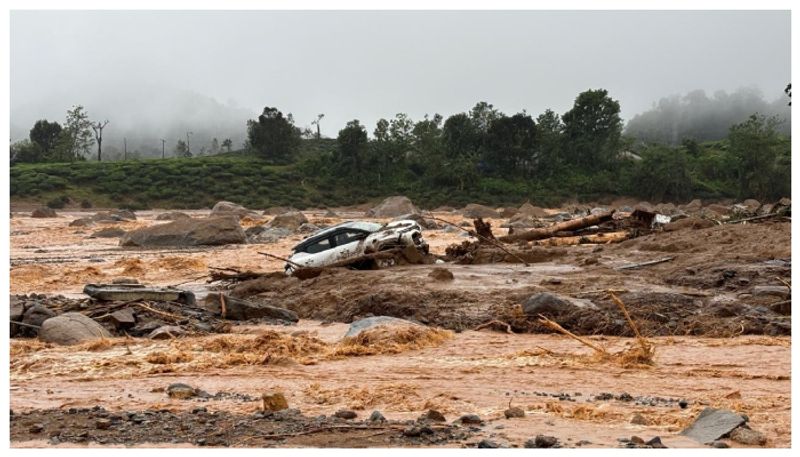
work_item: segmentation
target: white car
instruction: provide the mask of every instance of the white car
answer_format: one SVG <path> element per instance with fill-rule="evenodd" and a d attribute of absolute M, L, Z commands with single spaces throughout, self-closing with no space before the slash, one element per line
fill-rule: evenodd
<path fill-rule="evenodd" d="M 428 254 L 428 246 L 422 237 L 422 229 L 414 220 L 399 220 L 384 225 L 376 223 L 363 221 L 348 221 L 321 230 L 311 235 L 293 248 L 293 253 L 288 260 L 292 263 L 287 263 L 285 267 L 286 273 L 291 274 L 298 266 L 307 267 L 322 267 L 349 259 L 398 247 L 412 246 L 423 253 Z M 369 268 L 373 266 L 371 261 L 364 264 L 353 263 L 353 268 Z M 378 266 L 387 266 L 379 262 Z"/>

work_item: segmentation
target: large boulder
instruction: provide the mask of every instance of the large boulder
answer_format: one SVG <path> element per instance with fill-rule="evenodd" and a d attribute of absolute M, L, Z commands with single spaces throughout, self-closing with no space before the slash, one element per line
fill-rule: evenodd
<path fill-rule="evenodd" d="M 684 211 L 692 213 L 700 211 L 702 208 L 702 203 L 700 199 L 693 199 L 692 201 L 682 207 Z"/>
<path fill-rule="evenodd" d="M 526 299 L 522 306 L 524 313 L 530 317 L 536 317 L 540 314 L 547 316 L 556 316 L 583 309 L 598 309 L 596 305 L 588 300 L 573 298 L 547 292 L 541 292 L 533 295 Z"/>
<path fill-rule="evenodd" d="M 22 323 L 35 327 L 26 327 L 29 329 L 36 327 L 41 327 L 44 321 L 56 316 L 55 312 L 54 312 L 45 306 L 39 303 L 35 303 L 35 304 L 26 308 L 22 318 Z M 36 332 L 27 332 L 31 334 Z"/>
<path fill-rule="evenodd" d="M 467 204 L 461 213 L 466 217 L 471 218 L 501 218 L 500 214 L 494 209 L 483 205 L 477 204 Z"/>
<path fill-rule="evenodd" d="M 74 312 L 70 312 L 45 320 L 39 332 L 39 339 L 46 342 L 64 345 L 72 345 L 101 338 L 107 338 L 111 336 L 109 332 L 98 323 L 92 319 L 82 314 Z"/>
<path fill-rule="evenodd" d="M 125 235 L 126 231 L 120 228 L 116 227 L 107 227 L 109 228 L 104 228 L 97 231 L 91 234 L 88 238 L 117 238 Z"/>
<path fill-rule="evenodd" d="M 199 219 L 178 220 L 164 224 L 129 231 L 120 240 L 120 246 L 138 246 L 142 247 L 157 246 L 187 246 L 210 245 L 243 244 L 247 241 L 245 233 L 236 217 L 230 216 Z"/>
<path fill-rule="evenodd" d="M 526 202 L 518 209 L 518 213 L 526 216 L 530 216 L 538 218 L 543 218 L 548 217 L 548 213 L 543 209 L 539 207 L 535 206 L 528 202 Z"/>
<path fill-rule="evenodd" d="M 138 220 L 134 212 L 129 210 L 115 210 L 108 212 L 99 212 L 92 216 L 91 219 L 96 222 L 118 222 L 133 221 Z"/>
<path fill-rule="evenodd" d="M 419 213 L 419 211 L 414 205 L 410 199 L 404 196 L 394 196 L 386 198 L 383 202 L 366 212 L 369 217 L 395 217 L 411 213 Z"/>
<path fill-rule="evenodd" d="M 47 207 L 42 207 L 36 209 L 32 212 L 31 217 L 36 218 L 53 218 L 57 217 L 57 213 L 54 209 Z"/>
<path fill-rule="evenodd" d="M 273 206 L 275 207 L 270 207 L 263 211 L 263 215 L 274 216 L 286 213 L 288 212 L 297 211 L 295 208 L 289 207 Z"/>
<path fill-rule="evenodd" d="M 225 201 L 220 201 L 214 205 L 211 211 L 210 216 L 218 216 L 235 215 L 241 218 L 247 215 L 254 214 L 254 212 L 240 205 L 231 202 Z"/>
<path fill-rule="evenodd" d="M 353 321 L 344 337 L 348 338 L 354 337 L 365 331 L 378 327 L 409 327 L 407 326 L 423 327 L 419 324 L 406 320 L 389 316 L 375 316 Z"/>
<path fill-rule="evenodd" d="M 23 317 L 25 309 L 23 303 L 15 297 L 11 295 L 10 300 L 10 321 L 12 321 L 10 325 L 10 336 L 13 337 L 20 333 L 21 326 L 13 322 L 22 322 Z"/>
<path fill-rule="evenodd" d="M 302 225 L 308 222 L 308 220 L 302 212 L 298 211 L 291 211 L 276 216 L 265 226 L 268 228 L 281 228 L 293 231 L 295 231 Z"/>
<path fill-rule="evenodd" d="M 245 232 L 248 243 L 260 244 L 265 243 L 275 243 L 292 234 L 291 230 L 283 228 L 269 228 L 263 225 L 247 228 Z"/>
<path fill-rule="evenodd" d="M 224 318 L 232 320 L 239 320 L 262 319 L 264 318 L 296 323 L 299 319 L 298 315 L 293 311 L 283 308 L 271 306 L 266 304 L 256 303 L 224 295 L 225 307 L 225 313 Z M 204 307 L 213 313 L 222 314 L 221 298 L 223 295 L 219 293 L 209 293 L 204 302 Z"/>
<path fill-rule="evenodd" d="M 707 444 L 719 439 L 727 436 L 733 431 L 747 422 L 747 418 L 730 410 L 706 407 L 698 416 L 692 424 L 680 433 L 702 444 Z"/>
<path fill-rule="evenodd" d="M 172 212 L 167 212 L 159 214 L 155 219 L 160 221 L 164 220 L 175 221 L 173 220 L 191 219 L 191 217 L 185 213 L 177 211 L 170 211 Z"/>
<path fill-rule="evenodd" d="M 70 222 L 69 226 L 72 227 L 90 227 L 96 225 L 96 224 L 93 218 L 89 217 L 85 217 L 83 218 L 79 218 L 74 220 Z"/>

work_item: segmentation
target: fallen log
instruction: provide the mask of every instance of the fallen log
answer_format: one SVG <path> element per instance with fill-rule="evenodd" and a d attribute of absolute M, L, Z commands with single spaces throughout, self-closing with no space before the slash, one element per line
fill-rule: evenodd
<path fill-rule="evenodd" d="M 651 261 L 649 261 L 627 265 L 615 268 L 617 270 L 637 269 L 641 267 L 654 265 L 674 260 L 676 258 L 673 256 L 667 257 Z"/>
<path fill-rule="evenodd" d="M 629 238 L 629 233 L 626 231 L 601 233 L 579 236 L 571 236 L 561 237 L 555 236 L 550 238 L 534 241 L 532 243 L 533 245 L 542 246 L 564 246 L 584 244 L 603 244 L 623 241 Z"/>
<path fill-rule="evenodd" d="M 611 220 L 615 210 L 596 214 L 577 219 L 561 222 L 545 228 L 532 229 L 527 231 L 504 236 L 498 238 L 501 242 L 512 243 L 522 241 L 534 241 L 553 237 L 556 233 L 561 232 L 575 231 Z"/>

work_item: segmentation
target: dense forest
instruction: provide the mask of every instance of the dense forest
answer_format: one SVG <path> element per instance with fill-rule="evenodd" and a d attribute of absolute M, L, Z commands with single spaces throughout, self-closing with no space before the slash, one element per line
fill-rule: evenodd
<path fill-rule="evenodd" d="M 705 117 L 693 117 L 701 95 L 695 94 L 671 108 L 667 101 L 653 111 L 635 117 L 624 130 L 619 105 L 603 88 L 579 93 L 570 110 L 560 115 L 548 109 L 535 117 L 525 111 L 509 115 L 482 101 L 467 111 L 444 117 L 436 113 L 415 121 L 402 113 L 380 121 L 370 130 L 358 120 L 349 121 L 332 140 L 296 126 L 291 115 L 267 106 L 259 117 L 246 122 L 247 142 L 242 150 L 232 151 L 230 142 L 216 140 L 215 155 L 193 158 L 187 144 L 177 144 L 172 158 L 102 162 L 86 158 L 101 159 L 99 125 L 89 120 L 81 106 L 71 109 L 64 124 L 42 120 L 32 127 L 29 140 L 11 145 L 11 195 L 16 199 L 43 201 L 57 207 L 71 200 L 98 205 L 138 207 L 206 207 L 223 198 L 254 207 L 289 205 L 299 207 L 347 205 L 402 192 L 425 206 L 455 205 L 473 202 L 501 205 L 531 200 L 541 205 L 554 205 L 567 200 L 596 200 L 613 196 L 631 196 L 654 201 L 685 201 L 692 198 L 777 198 L 791 194 L 790 138 L 783 133 L 785 122 L 761 105 L 736 102 L 728 107 L 719 95 L 708 103 Z M 662 120 L 674 107 L 679 113 L 672 124 Z"/>

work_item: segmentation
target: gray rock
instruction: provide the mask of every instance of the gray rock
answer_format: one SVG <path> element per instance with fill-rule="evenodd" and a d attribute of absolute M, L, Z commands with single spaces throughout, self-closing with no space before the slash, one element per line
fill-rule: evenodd
<path fill-rule="evenodd" d="M 348 420 L 354 419 L 358 416 L 357 415 L 354 411 L 350 410 L 338 410 L 335 414 L 334 412 L 334 417 L 335 417 Z"/>
<path fill-rule="evenodd" d="M 121 237 L 125 235 L 126 231 L 120 228 L 116 227 L 110 227 L 108 228 L 104 228 L 95 232 L 88 237 L 91 238 L 116 238 Z"/>
<path fill-rule="evenodd" d="M 410 199 L 404 196 L 393 196 L 385 199 L 378 205 L 367 211 L 366 215 L 370 217 L 395 217 L 406 214 L 415 213 L 419 213 L 419 211 L 414 205 Z"/>
<path fill-rule="evenodd" d="M 183 383 L 173 383 L 168 386 L 166 390 L 167 394 L 170 398 L 181 399 L 186 399 L 194 397 L 198 395 L 197 389 Z"/>
<path fill-rule="evenodd" d="M 452 225 L 445 225 L 443 229 L 443 232 L 448 233 L 463 233 L 463 230 L 459 229 L 459 228 Z"/>
<path fill-rule="evenodd" d="M 252 214 L 256 213 L 240 205 L 231 202 L 225 201 L 220 201 L 215 204 L 212 208 L 211 212 L 211 216 L 221 216 L 234 215 L 240 218 Z"/>
<path fill-rule="evenodd" d="M 22 322 L 24 314 L 24 304 L 17 299 L 11 295 L 10 302 L 10 320 L 17 322 Z M 21 326 L 17 325 L 12 322 L 10 325 L 10 336 L 13 337 L 20 333 Z"/>
<path fill-rule="evenodd" d="M 547 292 L 542 292 L 530 296 L 523 304 L 523 310 L 527 316 L 535 317 L 540 314 L 553 316 L 574 311 L 580 309 L 597 309 L 597 306 L 589 300 L 579 299 L 559 295 Z"/>
<path fill-rule="evenodd" d="M 64 345 L 72 345 L 101 338 L 107 338 L 111 336 L 107 330 L 94 320 L 82 314 L 74 312 L 69 312 L 58 316 L 48 319 L 43 323 L 38 335 L 41 340 L 46 342 Z"/>
<path fill-rule="evenodd" d="M 500 214 L 494 209 L 483 205 L 477 204 L 469 204 L 464 207 L 462 212 L 463 216 L 469 218 L 501 218 Z"/>
<path fill-rule="evenodd" d="M 527 448 L 551 448 L 557 446 L 558 442 L 557 438 L 552 436 L 538 435 L 533 439 L 530 439 L 525 442 L 524 447 Z"/>
<path fill-rule="evenodd" d="M 789 298 L 791 294 L 791 290 L 785 286 L 780 286 L 763 285 L 759 286 L 755 286 L 752 291 L 752 294 L 757 297 L 764 296 L 777 296 L 781 298 L 785 299 Z"/>
<path fill-rule="evenodd" d="M 58 217 L 56 212 L 54 209 L 47 207 L 42 207 L 34 210 L 31 214 L 31 218 L 53 218 Z"/>
<path fill-rule="evenodd" d="M 249 227 L 245 232 L 249 243 L 257 244 L 266 243 L 275 243 L 292 234 L 291 230 L 284 228 L 267 228 L 265 225 Z"/>
<path fill-rule="evenodd" d="M 29 325 L 41 327 L 45 321 L 56 316 L 57 314 L 42 304 L 37 303 L 26 309 L 23 315 L 22 322 Z"/>
<path fill-rule="evenodd" d="M 72 227 L 90 227 L 96 225 L 95 221 L 91 218 L 89 217 L 85 217 L 83 218 L 79 218 L 74 220 L 70 222 L 69 226 Z"/>
<path fill-rule="evenodd" d="M 762 446 L 766 444 L 767 440 L 766 436 L 762 433 L 743 426 L 739 426 L 730 433 L 730 439 L 738 443 L 750 446 Z"/>
<path fill-rule="evenodd" d="M 518 208 L 517 214 L 520 214 L 537 218 L 543 218 L 548 217 L 548 213 L 543 209 L 539 207 L 535 206 L 528 202 L 527 202 Z"/>
<path fill-rule="evenodd" d="M 120 246 L 139 246 L 143 247 L 216 245 L 235 244 L 242 244 L 246 242 L 245 233 L 236 218 L 231 216 L 200 219 L 177 220 L 164 224 L 133 230 L 125 234 L 120 241 Z"/>
<path fill-rule="evenodd" d="M 297 322 L 299 318 L 296 312 L 287 309 L 248 301 L 231 297 L 225 294 L 225 318 L 232 320 L 243 320 L 267 318 L 291 322 Z M 221 313 L 221 308 L 220 293 L 209 293 L 204 302 L 205 308 L 214 313 Z"/>
<path fill-rule="evenodd" d="M 376 410 L 372 412 L 368 420 L 370 422 L 386 422 L 386 418 L 382 415 L 382 413 Z"/>
<path fill-rule="evenodd" d="M 313 233 L 321 229 L 319 227 L 313 223 L 307 222 L 299 226 L 296 231 L 298 233 L 306 234 Z"/>
<path fill-rule="evenodd" d="M 482 448 L 491 449 L 500 448 L 499 444 L 493 441 L 487 439 L 483 439 L 485 440 L 482 440 L 478 443 L 477 448 Z"/>
<path fill-rule="evenodd" d="M 388 316 L 375 316 L 358 320 L 351 323 L 347 333 L 346 332 L 345 338 L 354 337 L 366 330 L 379 326 L 421 326 L 419 324 L 406 320 Z"/>
<path fill-rule="evenodd" d="M 280 228 L 289 230 L 293 232 L 299 229 L 303 224 L 308 223 L 308 220 L 302 212 L 298 211 L 293 211 L 275 216 L 266 226 L 266 228 Z"/>
<path fill-rule="evenodd" d="M 136 321 L 133 310 L 130 308 L 124 308 L 114 312 L 109 315 L 109 321 L 118 329 L 126 329 L 134 327 L 136 323 Z"/>
<path fill-rule="evenodd" d="M 667 448 L 662 442 L 659 436 L 657 436 L 653 438 L 643 444 L 652 448 Z"/>
<path fill-rule="evenodd" d="M 437 410 L 430 409 L 424 413 L 419 419 L 424 420 L 435 422 L 446 422 L 446 418 L 442 413 Z"/>
<path fill-rule="evenodd" d="M 728 448 L 730 447 L 726 442 L 718 440 L 716 440 L 710 444 L 711 447 L 716 448 L 720 448 L 720 449 L 724 448 Z"/>
<path fill-rule="evenodd" d="M 185 334 L 185 331 L 181 327 L 177 326 L 172 326 L 166 325 L 157 328 L 151 332 L 148 336 L 148 338 L 156 340 L 163 340 L 176 338 Z"/>
<path fill-rule="evenodd" d="M 484 423 L 479 416 L 475 414 L 469 414 L 461 416 L 456 422 L 463 424 L 470 425 L 481 425 Z"/>
<path fill-rule="evenodd" d="M 701 412 L 693 423 L 681 432 L 681 434 L 701 443 L 706 444 L 711 443 L 727 435 L 738 427 L 746 423 L 745 417 L 732 411 L 724 409 L 718 409 L 707 407 Z"/>
<path fill-rule="evenodd" d="M 176 220 L 187 219 L 191 219 L 191 217 L 185 213 L 176 211 L 171 211 L 173 212 L 168 212 L 162 213 L 156 216 L 155 220 L 161 221 L 166 220 L 171 221 Z"/>

